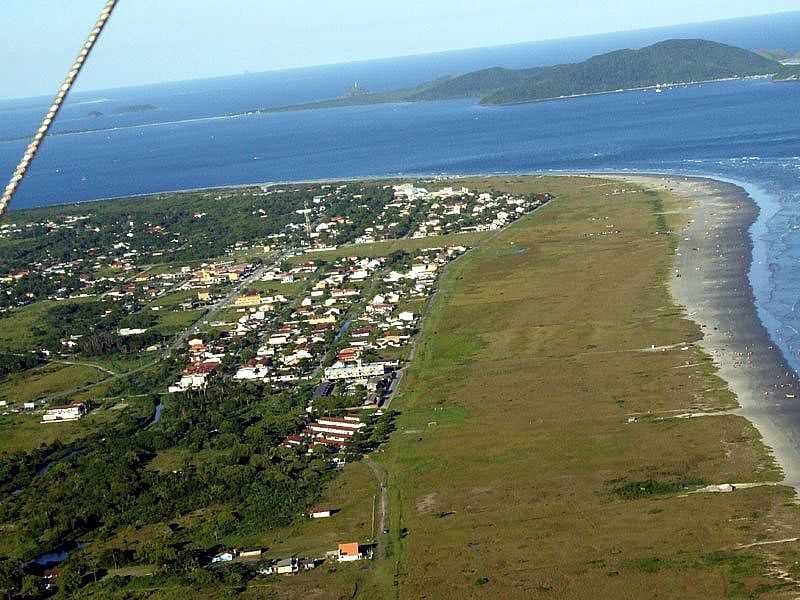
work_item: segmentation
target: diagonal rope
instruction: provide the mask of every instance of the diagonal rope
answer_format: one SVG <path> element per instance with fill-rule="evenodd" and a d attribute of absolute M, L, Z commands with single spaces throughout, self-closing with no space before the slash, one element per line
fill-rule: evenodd
<path fill-rule="evenodd" d="M 109 0 L 102 10 L 85 43 L 72 66 L 64 82 L 61 86 L 51 106 L 14 172 L 0 199 L 0 217 L 4 214 L 19 185 L 25 176 L 31 163 L 70 91 L 116 5 L 119 0 Z"/>

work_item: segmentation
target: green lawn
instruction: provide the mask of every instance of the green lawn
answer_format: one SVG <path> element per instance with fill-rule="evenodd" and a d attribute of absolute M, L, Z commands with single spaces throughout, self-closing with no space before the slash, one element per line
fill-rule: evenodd
<path fill-rule="evenodd" d="M 250 287 L 267 295 L 273 295 L 277 294 L 282 295 L 288 298 L 296 298 L 305 288 L 308 282 L 304 279 L 296 280 L 292 283 L 284 283 L 273 281 L 255 281 Z"/>
<path fill-rule="evenodd" d="M 157 298 L 150 302 L 145 310 L 149 310 L 149 307 L 161 307 L 162 311 L 166 308 L 172 308 L 177 307 L 184 302 L 197 300 L 197 290 L 181 290 L 179 291 L 173 292 Z"/>
<path fill-rule="evenodd" d="M 108 374 L 90 366 L 74 365 L 50 364 L 14 375 L 0 383 L 0 400 L 4 400 L 10 403 L 21 403 L 33 401 L 88 384 L 98 382 L 107 378 Z"/>
<path fill-rule="evenodd" d="M 158 323 L 153 330 L 166 335 L 175 335 L 183 331 L 199 319 L 203 314 L 203 310 L 162 310 L 157 313 L 158 319 Z"/>
<path fill-rule="evenodd" d="M 387 256 L 397 251 L 413 252 L 420 249 L 460 245 L 470 247 L 477 245 L 490 236 L 492 232 L 468 232 L 461 234 L 451 234 L 412 239 L 406 238 L 363 244 L 342 246 L 334 250 L 328 251 L 307 253 L 301 256 L 291 258 L 293 262 L 298 263 L 310 260 L 323 260 L 327 261 L 349 256 L 372 257 Z"/>

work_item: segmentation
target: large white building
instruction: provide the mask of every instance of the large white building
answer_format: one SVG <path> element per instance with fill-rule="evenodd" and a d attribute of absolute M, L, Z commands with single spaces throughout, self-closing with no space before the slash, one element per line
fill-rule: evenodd
<path fill-rule="evenodd" d="M 325 369 L 325 377 L 330 380 L 363 379 L 384 375 L 386 371 L 386 367 L 384 363 L 363 364 L 359 364 L 344 366 L 333 366 Z"/>
<path fill-rule="evenodd" d="M 85 404 L 80 403 L 64 406 L 60 406 L 49 408 L 44 415 L 42 421 L 44 423 L 74 421 L 83 417 L 87 412 Z"/>

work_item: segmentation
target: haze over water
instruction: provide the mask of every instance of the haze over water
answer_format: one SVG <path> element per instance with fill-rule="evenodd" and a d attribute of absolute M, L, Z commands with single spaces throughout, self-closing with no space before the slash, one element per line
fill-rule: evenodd
<path fill-rule="evenodd" d="M 775 83 L 765 80 L 736 81 L 675 88 L 663 92 L 639 91 L 507 107 L 480 107 L 475 100 L 354 107 L 330 110 L 231 117 L 231 113 L 340 95 L 354 81 L 375 90 L 406 86 L 438 75 L 498 64 L 524 66 L 536 63 L 518 47 L 483 55 L 460 54 L 421 63 L 384 61 L 333 69 L 312 69 L 74 96 L 59 119 L 55 131 L 102 129 L 50 137 L 15 200 L 16 208 L 179 189 L 274 181 L 406 175 L 625 170 L 672 172 L 722 177 L 752 184 L 757 202 L 769 207 L 757 238 L 754 289 L 761 316 L 792 367 L 800 373 L 800 128 L 795 116 L 800 104 L 800 83 Z M 49 101 L 45 99 L 0 102 L 0 141 L 0 159 L 0 173 L 10 173 Z M 559 47 L 568 59 L 577 60 L 597 52 L 625 45 L 623 39 L 578 41 Z M 627 34 L 630 47 L 665 38 L 663 32 L 648 39 Z M 549 63 L 555 47 L 544 45 L 538 49 L 539 64 Z M 122 109 L 147 103 L 159 110 L 118 113 Z M 779 47 L 784 39 L 762 46 Z"/>

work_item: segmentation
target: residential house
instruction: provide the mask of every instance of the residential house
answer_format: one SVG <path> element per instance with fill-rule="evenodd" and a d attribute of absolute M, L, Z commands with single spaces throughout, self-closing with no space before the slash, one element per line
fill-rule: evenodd
<path fill-rule="evenodd" d="M 359 545 L 356 541 L 355 543 L 340 543 L 338 546 L 337 555 L 337 559 L 341 562 L 357 561 L 363 558 L 363 554 L 360 551 Z"/>

